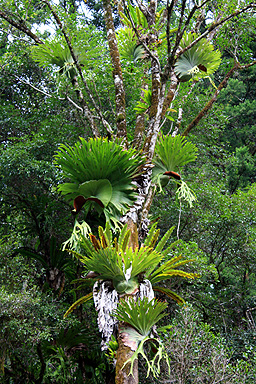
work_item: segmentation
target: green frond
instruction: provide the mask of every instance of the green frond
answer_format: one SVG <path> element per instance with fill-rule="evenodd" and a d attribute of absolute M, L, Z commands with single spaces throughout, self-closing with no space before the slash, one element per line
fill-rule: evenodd
<path fill-rule="evenodd" d="M 54 41 L 49 41 L 42 45 L 33 46 L 31 50 L 31 55 L 34 60 L 39 63 L 40 66 L 45 67 L 51 65 L 55 65 L 59 68 L 58 70 L 60 74 L 64 74 L 71 78 L 73 78 L 77 73 L 74 61 L 69 49 L 65 42 L 53 40 Z M 82 56 L 79 52 L 75 47 L 74 52 L 77 58 L 78 62 L 82 62 Z"/>
<path fill-rule="evenodd" d="M 142 98 L 142 101 L 138 101 L 138 102 L 135 108 L 133 109 L 139 114 L 146 113 L 149 109 L 151 105 L 151 100 L 152 94 L 151 90 L 143 89 L 144 94 Z"/>
<path fill-rule="evenodd" d="M 64 319 L 65 318 L 75 309 L 80 305 L 92 299 L 93 298 L 93 294 L 91 291 L 90 293 L 84 296 L 79 299 L 74 303 L 70 306 L 70 307 L 66 312 L 64 315 Z"/>
<path fill-rule="evenodd" d="M 144 245 L 146 246 L 150 246 L 151 242 L 152 244 L 152 239 L 153 239 L 157 231 L 157 222 L 155 222 L 151 227 L 147 236 L 145 240 L 144 241 Z"/>
<path fill-rule="evenodd" d="M 149 277 L 151 284 L 154 284 L 160 281 L 163 281 L 171 278 L 172 277 L 177 276 L 190 279 L 194 279 L 194 278 L 198 277 L 198 274 L 192 273 L 188 273 L 184 271 L 173 269 L 175 270 L 169 270 L 165 273 L 153 274 L 155 275 Z"/>
<path fill-rule="evenodd" d="M 157 173 L 154 170 L 161 167 L 161 171 L 178 171 L 182 167 L 188 163 L 196 160 L 197 156 L 197 149 L 195 145 L 187 141 L 186 138 L 176 134 L 175 138 L 169 135 L 160 137 L 156 145 L 155 152 L 155 157 L 152 162 L 157 166 L 153 169 L 153 173 Z"/>
<path fill-rule="evenodd" d="M 177 268 L 187 264 L 194 261 L 193 259 L 184 259 L 183 255 L 178 255 L 166 261 L 161 265 L 156 268 L 158 269 L 151 270 L 150 273 L 146 273 L 145 277 L 149 279 L 152 285 L 160 281 L 166 280 L 169 279 L 174 276 L 179 276 L 185 278 L 190 278 L 195 279 L 193 278 L 198 277 L 198 274 L 194 273 L 190 273 L 180 270 L 177 269 Z"/>
<path fill-rule="evenodd" d="M 136 200 L 136 196 L 132 182 L 133 178 L 136 174 L 144 161 L 134 149 L 125 150 L 121 145 L 101 138 L 86 140 L 80 137 L 80 141 L 73 146 L 61 145 L 55 156 L 55 163 L 62 171 L 64 177 L 68 178 L 71 181 L 64 183 L 58 187 L 59 191 L 69 199 L 74 201 L 75 212 L 79 212 L 83 206 L 88 211 L 94 209 L 100 214 L 102 213 L 106 216 L 106 221 L 118 222 L 120 215 L 125 213 L 134 202 Z"/>
<path fill-rule="evenodd" d="M 170 136 L 162 136 L 158 141 L 156 145 L 155 152 L 155 156 L 153 159 L 154 167 L 152 173 L 152 178 L 153 182 L 159 186 L 160 190 L 168 184 L 171 177 L 165 173 L 171 173 L 175 175 L 175 178 L 179 179 L 176 183 L 180 186 L 177 192 L 178 199 L 185 199 L 192 207 L 192 204 L 196 199 L 194 194 L 189 188 L 185 182 L 180 180 L 180 175 L 176 172 L 190 162 L 195 161 L 197 157 L 197 149 L 195 145 L 189 142 L 183 137 L 179 135 L 174 137 Z"/>
<path fill-rule="evenodd" d="M 119 50 L 120 55 L 121 59 L 125 59 L 129 62 L 133 62 L 134 64 L 141 59 L 143 59 L 145 55 L 145 51 L 142 45 L 138 44 L 136 35 L 132 28 L 128 27 L 127 27 L 120 29 L 117 34 L 117 38 Z"/>
<path fill-rule="evenodd" d="M 191 209 L 192 205 L 193 207 L 193 202 L 197 200 L 197 199 L 194 192 L 192 191 L 184 181 L 181 181 L 178 189 L 177 190 L 177 196 L 179 200 L 182 199 L 188 202 L 188 203 Z"/>
<path fill-rule="evenodd" d="M 168 372 L 170 376 L 170 367 L 168 354 L 166 352 L 164 346 L 160 341 L 159 339 L 146 336 L 140 342 L 136 350 L 132 356 L 125 362 L 122 368 L 122 369 L 128 364 L 130 364 L 130 368 L 129 375 L 133 375 L 133 370 L 135 361 L 138 360 L 140 354 L 144 358 L 147 368 L 147 376 L 145 377 L 149 377 L 150 371 L 155 378 L 160 374 L 160 362 L 164 359 L 168 367 Z M 154 347 L 156 350 L 156 352 L 154 356 L 151 360 L 149 360 L 144 350 L 144 345 L 148 340 L 151 344 L 154 343 Z"/>
<path fill-rule="evenodd" d="M 84 251 L 85 257 L 80 253 L 70 251 L 84 264 L 86 270 L 94 271 L 99 276 L 101 280 L 107 280 L 112 281 L 114 287 L 118 293 L 122 293 L 131 294 L 139 285 L 138 277 L 147 279 L 153 284 L 160 281 L 168 279 L 174 276 L 179 276 L 187 278 L 196 278 L 197 274 L 189 273 L 176 269 L 193 261 L 192 259 L 184 259 L 182 255 L 176 256 L 164 262 L 163 261 L 173 247 L 173 244 L 177 245 L 178 240 L 164 250 L 163 249 L 173 230 L 172 227 L 159 242 L 154 249 L 159 233 L 155 223 L 152 227 L 144 244 L 134 250 L 129 246 L 130 232 L 126 224 L 121 230 L 119 237 L 110 242 L 111 236 L 106 234 L 109 229 L 109 223 L 105 231 L 100 226 L 99 231 L 99 240 L 94 235 L 90 234 L 90 238 L 81 237 L 80 249 Z"/>
<path fill-rule="evenodd" d="M 155 248 L 155 251 L 160 252 L 161 252 L 169 239 L 175 227 L 174 226 L 170 228 L 164 235 L 161 240 L 160 240 Z"/>
<path fill-rule="evenodd" d="M 185 300 L 177 294 L 169 289 L 159 286 L 153 286 L 153 289 L 154 291 L 162 293 L 166 295 L 175 301 L 180 305 L 183 305 L 185 302 Z"/>
<path fill-rule="evenodd" d="M 112 314 L 120 321 L 127 323 L 136 329 L 140 334 L 144 336 L 148 336 L 153 326 L 162 318 L 167 314 L 161 313 L 167 308 L 168 304 L 167 303 L 154 300 L 149 301 L 145 296 L 142 300 L 140 299 L 136 302 L 132 297 L 127 300 L 121 300 L 119 304 L 117 309 Z"/>
<path fill-rule="evenodd" d="M 208 77 L 215 72 L 218 68 L 220 64 L 221 60 L 221 55 L 219 50 L 215 50 L 212 44 L 206 39 L 201 39 L 198 43 L 181 55 L 176 62 L 175 67 L 175 72 L 178 78 L 183 82 L 193 79 L 197 80 L 200 78 Z M 185 33 L 180 45 L 182 49 L 190 45 L 198 36 L 194 33 Z"/>

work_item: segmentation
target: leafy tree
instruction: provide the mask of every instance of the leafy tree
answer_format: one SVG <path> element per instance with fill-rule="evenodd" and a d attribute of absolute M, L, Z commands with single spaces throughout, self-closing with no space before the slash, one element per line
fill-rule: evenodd
<path fill-rule="evenodd" d="M 88 67 L 84 68 L 76 46 L 80 42 L 81 50 L 86 41 L 92 39 L 92 33 L 84 28 L 83 22 L 72 24 L 72 15 L 66 15 L 62 8 L 45 1 L 44 5 L 56 26 L 57 32 L 56 45 L 30 30 L 33 19 L 30 6 L 22 1 L 16 6 L 11 1 L 1 9 L 0 16 L 6 30 L 6 22 L 16 29 L 13 36 L 32 40 L 36 45 L 32 55 L 41 65 L 47 55 L 49 65 L 58 65 L 59 75 L 66 74 L 60 80 L 62 93 L 66 90 L 65 99 L 80 112 L 83 120 L 87 122 L 94 137 L 107 136 L 111 140 L 120 139 L 120 153 L 114 156 L 115 160 L 121 159 L 122 151 L 129 154 L 132 148 L 142 155 L 143 161 L 137 175 L 133 172 L 133 160 L 127 156 L 127 167 L 130 172 L 127 176 L 127 188 L 122 191 L 122 184 L 114 190 L 123 197 L 131 187 L 131 182 L 135 183 L 135 191 L 137 198 L 133 206 L 129 206 L 132 199 L 128 198 L 118 208 L 115 197 L 113 202 L 113 185 L 118 186 L 109 178 L 92 178 L 93 168 L 89 178 L 77 177 L 73 180 L 74 172 L 67 175 L 73 183 L 68 192 L 75 202 L 75 210 L 79 199 L 90 210 L 116 218 L 117 212 L 110 212 L 110 202 L 115 206 L 120 216 L 120 221 L 127 224 L 129 231 L 128 245 L 135 253 L 148 230 L 149 224 L 148 214 L 156 191 L 156 182 L 152 177 L 152 168 L 155 163 L 179 169 L 167 169 L 156 177 L 158 181 L 162 176 L 172 177 L 177 187 L 178 197 L 183 197 L 191 203 L 194 196 L 184 181 L 181 167 L 190 161 L 186 155 L 185 146 L 180 145 L 179 162 L 169 160 L 175 155 L 167 137 L 162 147 L 171 152 L 167 158 L 163 156 L 157 142 L 161 129 L 172 134 L 174 141 L 179 133 L 187 136 L 208 112 L 231 76 L 238 70 L 252 67 L 256 63 L 246 56 L 242 65 L 235 56 L 234 64 L 228 71 L 207 103 L 185 128 L 184 132 L 179 132 L 182 109 L 179 114 L 176 126 L 169 126 L 174 111 L 171 107 L 179 88 L 185 85 L 187 94 L 192 91 L 197 81 L 210 75 L 219 66 L 220 56 L 218 52 L 208 40 L 213 40 L 222 26 L 239 17 L 250 17 L 255 5 L 249 1 L 239 3 L 235 1 L 226 6 L 208 1 L 188 7 L 185 1 L 168 3 L 164 10 L 159 10 L 156 2 L 152 1 L 148 4 L 138 2 L 133 9 L 126 4 L 120 14 L 125 30 L 127 22 L 134 33 L 126 34 L 127 43 L 124 38 L 117 41 L 110 2 L 103 0 L 103 6 L 110 59 L 106 55 L 106 42 L 99 38 L 99 44 L 102 48 L 100 60 L 87 61 Z M 119 325 L 116 378 L 117 383 L 138 383 L 137 367 L 134 363 L 132 375 L 128 366 L 123 367 L 124 363 L 134 355 L 131 344 L 134 339 L 134 333 L 130 333 L 127 342 L 124 338 L 124 329 Z M 75 169 L 78 173 L 80 162 L 76 158 L 74 150 L 66 146 L 63 150 L 69 154 L 69 164 L 75 163 Z M 101 84 L 108 85 L 115 95 L 108 96 Z M 133 60 L 132 67 L 130 51 L 124 54 L 125 47 L 130 48 L 132 42 L 134 48 L 132 52 Z M 95 54 L 95 44 L 92 40 L 88 56 Z M 83 142 L 82 146 L 90 153 L 90 148 Z M 123 261 L 123 268 L 129 272 L 128 265 Z M 211 21 L 207 23 L 208 12 L 211 11 Z M 105 162 L 111 161 L 111 157 L 106 154 Z M 103 287 L 101 293 L 107 294 L 107 290 Z M 61 51 L 63 55 L 60 59 L 60 47 L 65 48 Z M 137 40 L 137 47 L 134 47 L 135 35 Z M 133 87 L 128 88 L 131 78 Z M 95 292 L 95 301 L 100 295 Z M 99 154 L 103 154 L 103 149 L 99 148 Z M 111 83 L 111 70 L 114 79 Z M 120 45 L 122 54 L 118 55 Z M 134 103 L 134 94 L 138 97 Z M 119 311 L 118 318 L 123 319 Z M 165 263 L 160 268 L 164 271 Z M 70 80 L 71 87 L 66 86 Z M 132 112 L 136 106 L 137 113 Z M 112 289 L 111 294 L 118 292 Z M 42 93 L 42 85 L 38 88 Z M 146 299 L 144 304 L 150 305 Z M 114 112 L 109 114 L 109 109 Z"/>

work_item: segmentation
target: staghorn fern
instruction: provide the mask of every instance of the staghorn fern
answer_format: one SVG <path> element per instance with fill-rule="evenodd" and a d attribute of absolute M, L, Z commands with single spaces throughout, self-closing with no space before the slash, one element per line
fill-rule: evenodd
<path fill-rule="evenodd" d="M 197 80 L 201 78 L 208 77 L 215 72 L 218 68 L 220 64 L 221 60 L 221 55 L 219 50 L 215 50 L 212 44 L 205 39 L 201 39 L 201 40 L 188 50 L 179 57 L 175 64 L 175 72 L 180 81 L 183 82 L 189 81 L 191 79 Z M 182 49 L 183 49 L 190 45 L 198 36 L 194 33 L 185 33 L 180 45 Z"/>
<path fill-rule="evenodd" d="M 142 336 L 149 336 L 153 326 L 162 318 L 167 315 L 162 313 L 166 309 L 168 305 L 167 303 L 155 300 L 150 301 L 145 297 L 141 300 L 139 298 L 137 302 L 130 298 L 127 300 L 121 300 L 117 308 L 112 314 L 120 321 L 127 323 L 137 330 Z"/>
<path fill-rule="evenodd" d="M 73 146 L 61 145 L 55 156 L 55 164 L 62 170 L 64 178 L 65 177 L 71 180 L 59 186 L 58 190 L 69 199 L 74 201 L 75 212 L 77 213 L 84 207 L 86 213 L 93 209 L 97 211 L 99 215 L 104 214 L 107 221 L 111 221 L 116 225 L 121 214 L 126 212 L 136 199 L 136 194 L 132 183 L 132 179 L 137 173 L 143 161 L 138 155 L 134 149 L 125 150 L 121 145 L 101 138 L 86 140 L 80 137 L 80 141 Z"/>
<path fill-rule="evenodd" d="M 151 372 L 155 378 L 160 374 L 160 363 L 163 358 L 169 367 L 168 357 L 163 345 L 160 341 L 159 338 L 153 337 L 153 332 L 151 332 L 157 322 L 167 314 L 162 312 L 166 309 L 168 305 L 167 303 L 154 300 L 149 300 L 146 296 L 141 300 L 140 298 L 137 302 L 130 298 L 126 300 L 121 300 L 117 308 L 113 311 L 113 315 L 121 322 L 120 331 L 125 337 L 125 345 L 130 346 L 132 350 L 135 350 L 134 354 L 125 362 L 123 367 L 130 363 L 130 368 L 129 375 L 133 375 L 133 367 L 140 354 L 145 360 L 147 367 L 147 378 Z M 147 342 L 150 346 L 154 348 L 154 357 L 150 360 L 145 352 L 144 347 Z"/>
<path fill-rule="evenodd" d="M 131 28 L 127 27 L 122 29 L 121 28 L 118 32 L 117 37 L 119 47 L 119 51 L 120 55 L 121 58 L 133 63 L 136 64 L 139 60 L 144 58 L 145 52 L 143 46 L 137 43 L 137 39 L 135 33 Z"/>
<path fill-rule="evenodd" d="M 31 55 L 34 60 L 38 62 L 40 66 L 45 67 L 49 65 L 55 65 L 59 68 L 58 71 L 61 75 L 65 75 L 72 79 L 77 73 L 76 67 L 72 56 L 69 49 L 65 43 L 60 41 L 53 41 L 55 40 L 44 43 L 44 45 L 40 45 L 36 46 L 31 49 Z M 79 63 L 83 63 L 84 57 L 76 47 L 74 50 L 75 54 Z"/>
<path fill-rule="evenodd" d="M 179 169 L 188 163 L 196 160 L 197 156 L 197 149 L 195 145 L 189 142 L 183 137 L 179 135 L 177 135 L 174 137 L 170 136 L 162 136 L 158 141 L 156 145 L 155 153 L 155 157 L 153 161 L 155 165 L 155 170 L 161 169 L 163 173 L 167 171 L 179 171 Z"/>

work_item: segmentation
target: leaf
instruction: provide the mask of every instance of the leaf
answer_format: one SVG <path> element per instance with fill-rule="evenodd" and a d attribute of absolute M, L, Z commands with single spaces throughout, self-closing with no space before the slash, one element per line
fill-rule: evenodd
<path fill-rule="evenodd" d="M 208 76 L 213 73 L 217 70 L 220 64 L 221 60 L 221 55 L 219 51 L 214 49 L 213 45 L 206 39 L 202 39 L 179 57 L 175 64 L 175 72 L 180 81 L 184 82 L 189 80 L 193 78 L 196 80 Z M 191 44 L 198 36 L 194 33 L 185 33 L 180 45 L 181 45 L 181 48 L 185 48 Z"/>
<path fill-rule="evenodd" d="M 82 195 L 85 199 L 88 199 L 94 197 L 100 200 L 104 206 L 107 206 L 111 200 L 112 194 L 112 187 L 110 181 L 106 179 L 102 179 L 104 180 L 92 180 L 85 182 L 81 184 L 80 185 L 78 189 L 78 193 Z"/>
<path fill-rule="evenodd" d="M 74 303 L 70 306 L 70 307 L 66 312 L 64 315 L 64 319 L 65 318 L 75 309 L 80 305 L 92 299 L 93 298 L 93 294 L 91 291 L 90 293 L 84 296 L 79 299 Z"/>
<path fill-rule="evenodd" d="M 62 171 L 64 177 L 68 178 L 71 182 L 64 183 L 58 187 L 58 190 L 69 199 L 74 200 L 78 212 L 84 204 L 87 212 L 95 207 L 99 214 L 103 213 L 108 221 L 117 226 L 120 215 L 126 212 L 136 199 L 136 195 L 132 181 L 133 177 L 138 174 L 140 168 L 144 160 L 134 149 L 125 150 L 122 146 L 117 143 L 100 138 L 86 140 L 80 137 L 80 141 L 73 146 L 61 145 L 55 156 L 54 162 Z M 84 196 L 84 200 L 80 196 Z"/>
<path fill-rule="evenodd" d="M 177 294 L 169 289 L 159 286 L 153 286 L 153 290 L 158 292 L 166 294 L 166 295 L 174 300 L 180 305 L 184 304 L 185 302 L 185 300 Z"/>
<path fill-rule="evenodd" d="M 144 336 L 148 336 L 153 326 L 162 318 L 167 314 L 160 313 L 167 309 L 168 304 L 166 303 L 154 300 L 149 301 L 145 296 L 143 299 L 138 299 L 137 303 L 133 298 L 128 298 L 128 300 L 121 300 L 119 304 L 117 309 L 112 314 L 120 321 L 122 321 L 130 325 L 136 329 L 140 334 Z"/>

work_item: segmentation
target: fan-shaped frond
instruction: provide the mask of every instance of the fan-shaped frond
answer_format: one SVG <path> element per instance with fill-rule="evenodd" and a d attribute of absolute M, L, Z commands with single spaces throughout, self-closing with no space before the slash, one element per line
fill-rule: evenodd
<path fill-rule="evenodd" d="M 93 208 L 100 213 L 104 213 L 107 221 L 118 219 L 120 215 L 126 212 L 128 208 L 132 205 L 136 198 L 132 181 L 143 161 L 138 155 L 134 149 L 125 150 L 122 146 L 114 142 L 110 142 L 106 139 L 99 138 L 86 140 L 80 137 L 80 141 L 73 146 L 61 145 L 55 157 L 55 164 L 63 171 L 63 176 L 69 178 L 72 182 L 67 182 L 59 186 L 59 191 L 74 201 L 75 212 L 79 212 L 83 206 L 87 211 Z"/>
<path fill-rule="evenodd" d="M 210 42 L 205 39 L 201 39 L 198 43 L 181 55 L 176 62 L 175 67 L 175 72 L 177 76 L 180 80 L 184 82 L 194 78 L 195 80 L 209 76 L 217 70 L 220 64 L 221 60 L 221 55 L 219 50 L 214 50 L 213 46 Z M 188 47 L 198 36 L 194 33 L 185 33 L 180 45 L 182 49 Z"/>
<path fill-rule="evenodd" d="M 49 65 L 57 65 L 59 74 L 64 74 L 71 78 L 75 76 L 77 72 L 73 58 L 68 47 L 64 41 L 59 41 L 53 40 L 45 43 L 45 44 L 32 47 L 31 51 L 31 55 L 34 60 L 39 63 L 40 66 L 45 67 Z M 83 63 L 83 56 L 80 52 L 78 48 L 74 48 L 74 52 L 76 56 L 79 63 Z"/>
<path fill-rule="evenodd" d="M 118 32 L 117 37 L 119 48 L 120 57 L 130 62 L 136 63 L 138 60 L 143 59 L 145 55 L 145 51 L 142 45 L 138 44 L 137 39 L 135 33 L 132 29 L 133 28 L 126 27 L 121 29 Z"/>
<path fill-rule="evenodd" d="M 141 300 L 140 298 L 137 302 L 132 298 L 127 300 L 123 300 L 119 303 L 118 308 L 114 311 L 113 315 L 120 321 L 127 323 L 136 329 L 140 334 L 144 336 L 148 336 L 153 326 L 162 318 L 167 314 L 161 313 L 167 308 L 168 304 L 167 303 L 158 301 L 153 299 L 150 302 L 148 298 L 145 297 Z"/>
<path fill-rule="evenodd" d="M 156 182 L 159 175 L 164 175 L 165 172 L 173 171 L 176 172 L 182 167 L 188 163 L 196 160 L 197 154 L 197 149 L 195 145 L 189 142 L 183 137 L 179 135 L 174 137 L 170 136 L 164 136 L 160 138 L 156 145 L 155 154 L 153 161 L 155 165 L 153 172 L 153 176 Z"/>

